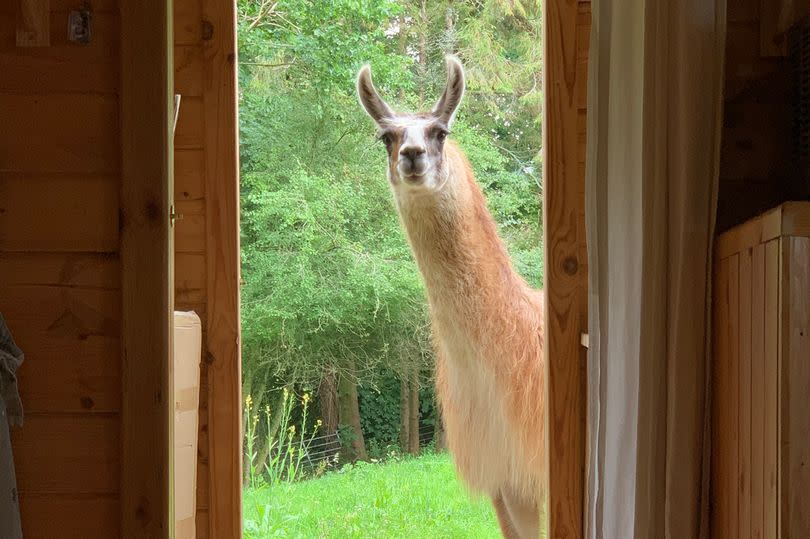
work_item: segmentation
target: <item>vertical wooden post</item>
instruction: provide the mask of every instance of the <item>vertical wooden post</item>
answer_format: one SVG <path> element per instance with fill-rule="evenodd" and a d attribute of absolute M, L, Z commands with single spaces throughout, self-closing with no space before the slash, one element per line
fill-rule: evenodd
<path fill-rule="evenodd" d="M 123 311 L 122 343 L 123 351 L 121 498 L 122 537 L 164 538 L 174 536 L 173 508 L 172 375 L 173 246 L 169 215 L 172 198 L 173 144 L 173 90 L 171 46 L 171 3 L 157 0 L 145 0 L 141 2 L 122 2 L 120 10 L 121 83 L 120 108 L 122 159 L 121 163 L 122 179 L 120 216 Z"/>
<path fill-rule="evenodd" d="M 240 317 L 239 171 L 236 56 L 237 52 L 235 3 L 215 0 L 203 0 L 204 27 L 210 29 L 204 42 L 205 68 L 203 92 L 205 131 L 206 250 L 207 254 L 207 341 L 210 364 L 208 371 L 208 386 L 210 498 L 209 515 L 210 537 L 240 538 L 242 531 L 241 492 L 241 469 L 242 463 Z"/>
<path fill-rule="evenodd" d="M 584 37 L 577 29 L 579 4 L 578 0 L 548 0 L 545 5 L 545 59 L 544 182 L 545 283 L 546 303 L 545 355 L 547 367 L 548 439 L 550 465 L 547 506 L 548 537 L 578 538 L 583 536 L 585 444 L 585 389 L 586 385 L 585 352 L 581 345 L 581 334 L 587 331 L 587 273 L 584 244 L 584 176 L 580 161 L 578 120 L 581 113 L 578 103 L 587 83 L 587 70 L 577 69 L 577 41 Z"/>

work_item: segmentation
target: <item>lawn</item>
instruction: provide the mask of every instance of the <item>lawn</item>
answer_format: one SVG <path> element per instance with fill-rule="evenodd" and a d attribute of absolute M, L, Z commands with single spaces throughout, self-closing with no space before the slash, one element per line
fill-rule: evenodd
<path fill-rule="evenodd" d="M 430 454 L 416 458 L 411 458 L 379 464 L 361 464 L 342 471 L 329 473 L 319 478 L 292 484 L 248 489 L 244 492 L 244 519 L 245 537 L 249 539 L 271 537 L 310 538 L 428 538 L 489 539 L 499 537 L 496 519 L 488 499 L 472 499 L 457 478 L 449 454 Z"/>

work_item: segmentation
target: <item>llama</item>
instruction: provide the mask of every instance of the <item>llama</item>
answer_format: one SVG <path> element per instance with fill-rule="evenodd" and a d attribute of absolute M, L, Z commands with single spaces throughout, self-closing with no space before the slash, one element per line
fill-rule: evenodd
<path fill-rule="evenodd" d="M 448 77 L 444 93 L 430 112 L 415 114 L 396 113 L 379 95 L 372 84 L 370 66 L 364 66 L 356 77 L 359 102 L 374 121 L 388 154 L 387 174 L 399 216 L 426 287 L 436 350 L 436 388 L 449 448 L 460 476 L 472 491 L 490 496 L 503 534 L 506 538 L 533 539 L 539 536 L 539 503 L 546 473 L 544 387 L 544 363 L 542 351 L 544 298 L 541 292 L 533 289 L 515 272 L 466 157 L 455 143 L 446 139 L 465 90 L 464 70 L 455 56 L 446 57 Z"/>

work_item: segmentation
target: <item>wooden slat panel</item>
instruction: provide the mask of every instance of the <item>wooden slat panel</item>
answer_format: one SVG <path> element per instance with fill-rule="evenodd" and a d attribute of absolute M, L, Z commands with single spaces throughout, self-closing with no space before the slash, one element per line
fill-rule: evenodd
<path fill-rule="evenodd" d="M 751 448 L 752 444 L 751 431 L 751 374 L 752 318 L 751 314 L 752 296 L 752 249 L 747 249 L 739 254 L 739 283 L 738 370 L 739 389 L 738 393 L 739 457 L 738 465 L 739 473 L 738 493 L 739 537 L 751 538 L 751 494 L 750 490 L 751 476 Z"/>
<path fill-rule="evenodd" d="M 175 148 L 180 149 L 199 149 L 203 148 L 205 132 L 205 125 L 203 113 L 203 101 L 201 97 L 190 96 L 187 98 L 183 98 L 181 104 L 174 140 Z"/>
<path fill-rule="evenodd" d="M 63 253 L 0 253 L 0 273 L 4 286 L 39 285 L 57 285 L 75 287 L 114 289 L 120 288 L 120 265 L 116 254 Z"/>
<path fill-rule="evenodd" d="M 92 176 L 112 176 L 118 172 L 120 158 L 119 151 L 119 122 L 118 99 L 114 96 L 90 94 L 50 95 L 37 96 L 33 95 L 0 94 L 0 116 L 3 120 L 3 128 L 0 132 L 0 172 L 84 174 Z"/>
<path fill-rule="evenodd" d="M 69 256 L 60 267 L 57 255 L 37 256 L 3 255 L 0 259 L 0 274 L 9 276 L 7 281 L 0 283 L 0 308 L 26 358 L 18 373 L 20 390 L 27 412 L 120 411 L 120 342 L 118 336 L 120 325 L 120 294 L 117 275 L 108 275 L 119 265 L 114 261 L 108 263 L 88 257 Z"/>
<path fill-rule="evenodd" d="M 194 201 L 204 198 L 204 162 L 205 156 L 203 150 L 179 150 L 175 152 L 175 201 Z"/>
<path fill-rule="evenodd" d="M 210 488 L 210 533 L 212 537 L 240 537 L 242 529 L 241 482 L 242 447 L 241 428 L 241 374 L 239 300 L 240 296 L 239 195 L 239 165 L 237 111 L 235 4 L 209 0 L 203 0 L 203 19 L 210 22 L 212 28 L 211 39 L 205 41 L 206 67 L 204 93 L 204 115 L 206 160 L 205 165 L 207 273 L 208 330 L 207 346 L 211 361 L 208 367 L 208 400 Z"/>
<path fill-rule="evenodd" d="M 203 51 L 201 47 L 197 46 L 174 46 L 174 60 L 175 86 L 176 92 L 182 95 L 184 100 L 189 97 L 202 95 L 203 73 Z"/>
<path fill-rule="evenodd" d="M 810 444 L 810 415 L 808 411 L 808 397 L 810 393 L 810 362 L 807 357 L 810 346 L 810 238 L 802 237 L 783 238 L 782 312 L 783 316 L 780 385 L 781 421 L 780 430 L 780 474 L 783 480 L 780 486 L 781 532 L 783 538 L 797 538 L 810 537 Z"/>
<path fill-rule="evenodd" d="M 90 493 L 117 493 L 119 488 L 120 450 L 120 423 L 117 415 L 37 415 L 28 413 L 23 428 L 16 428 L 11 430 L 18 488 L 21 493 L 40 493 L 67 494 Z"/>
<path fill-rule="evenodd" d="M 729 524 L 727 531 L 729 538 L 739 537 L 739 452 L 739 357 L 740 281 L 739 277 L 740 261 L 740 255 L 736 254 L 728 258 L 728 323 L 726 364 L 724 371 L 728 377 L 726 402 L 727 408 L 726 422 L 723 427 L 727 430 L 727 473 L 725 489 L 727 499 Z"/>
<path fill-rule="evenodd" d="M 175 285 L 176 301 L 186 303 L 197 303 L 205 301 L 206 285 L 206 255 L 193 253 L 177 253 L 175 261 Z"/>
<path fill-rule="evenodd" d="M 51 176 L 43 179 L 26 177 L 0 175 L 0 251 L 57 251 L 80 252 L 117 252 L 119 243 L 118 230 L 118 205 L 120 185 L 113 178 L 71 178 Z"/>
<path fill-rule="evenodd" d="M 724 491 L 728 483 L 729 471 L 729 440 L 727 427 L 729 412 L 728 408 L 729 380 L 727 369 L 729 352 L 729 263 L 727 258 L 719 260 L 716 264 L 714 294 L 714 356 L 712 378 L 713 399 L 712 406 L 713 427 L 712 432 L 711 493 L 712 505 L 712 536 L 721 539 L 729 538 L 730 513 L 729 500 Z"/>
<path fill-rule="evenodd" d="M 120 504 L 117 496 L 107 495 L 64 495 L 42 494 L 20 494 L 20 506 L 24 538 L 29 539 L 79 538 L 111 538 L 120 537 Z"/>
<path fill-rule="evenodd" d="M 201 45 L 203 25 L 201 0 L 180 0 L 174 2 L 174 41 L 175 45 Z"/>
<path fill-rule="evenodd" d="M 765 499 L 763 470 L 764 466 L 764 428 L 765 424 L 764 405 L 765 399 L 763 382 L 765 373 L 765 258 L 765 244 L 760 244 L 753 247 L 752 254 L 752 339 L 751 356 L 752 383 L 751 408 L 752 412 L 751 425 L 751 437 L 752 441 L 751 454 L 751 537 L 760 539 L 764 538 L 764 509 Z"/>
<path fill-rule="evenodd" d="M 199 200 L 186 202 L 182 201 L 176 202 L 177 211 L 183 215 L 183 219 L 176 222 L 175 231 L 176 253 L 202 253 L 206 251 L 206 226 L 205 201 Z"/>
<path fill-rule="evenodd" d="M 585 143 L 585 117 L 576 99 L 583 101 L 582 87 L 587 85 L 586 69 L 578 69 L 577 50 L 583 48 L 582 40 L 589 34 L 577 3 L 564 0 L 551 0 L 545 4 L 545 78 L 546 102 L 544 124 L 544 201 L 546 325 L 545 356 L 548 367 L 547 395 L 549 423 L 548 438 L 550 469 L 545 509 L 548 513 L 547 533 L 551 537 L 583 537 L 584 464 L 585 460 L 585 353 L 580 344 L 580 334 L 587 331 L 587 270 L 579 248 L 585 240 L 576 221 L 585 205 L 581 185 L 585 178 L 577 175 L 578 163 L 583 160 Z"/>
<path fill-rule="evenodd" d="M 119 55 L 118 46 L 118 18 L 113 14 L 94 12 L 92 22 L 92 39 L 89 44 L 78 46 L 68 40 L 66 28 L 68 14 L 64 12 L 51 12 L 50 17 L 51 43 L 49 47 L 17 48 L 14 32 L 13 13 L 0 13 L 0 74 L 0 91 L 12 93 L 85 92 L 115 93 L 119 87 L 118 66 Z"/>
<path fill-rule="evenodd" d="M 778 412 L 777 401 L 778 382 L 779 312 L 780 258 L 780 240 L 772 240 L 765 245 L 765 300 L 764 321 L 765 325 L 764 338 L 764 375 L 763 379 L 764 391 L 763 473 L 764 489 L 764 537 L 777 537 L 777 506 L 778 500 L 777 475 Z"/>

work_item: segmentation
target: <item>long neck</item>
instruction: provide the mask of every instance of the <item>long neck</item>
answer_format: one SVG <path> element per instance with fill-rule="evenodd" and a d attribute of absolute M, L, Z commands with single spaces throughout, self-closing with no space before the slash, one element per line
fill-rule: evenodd
<path fill-rule="evenodd" d="M 455 146 L 448 144 L 445 150 L 445 161 L 448 177 L 444 187 L 434 194 L 419 197 L 405 196 L 398 198 L 400 215 L 428 291 L 431 307 L 435 311 L 453 311 L 453 315 L 469 315 L 511 300 L 510 295 L 526 286 L 514 271 L 503 243 L 498 236 L 496 223 L 487 210 L 484 198 L 463 155 Z"/>

